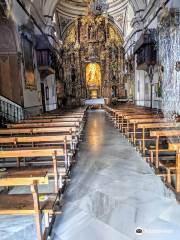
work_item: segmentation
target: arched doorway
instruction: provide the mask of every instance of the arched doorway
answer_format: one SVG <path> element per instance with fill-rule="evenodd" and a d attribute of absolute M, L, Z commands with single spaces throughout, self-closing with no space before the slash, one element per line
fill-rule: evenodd
<path fill-rule="evenodd" d="M 100 97 L 101 97 L 101 67 L 99 63 L 90 63 L 86 65 L 86 85 L 88 98 L 90 98 L 94 99 Z"/>

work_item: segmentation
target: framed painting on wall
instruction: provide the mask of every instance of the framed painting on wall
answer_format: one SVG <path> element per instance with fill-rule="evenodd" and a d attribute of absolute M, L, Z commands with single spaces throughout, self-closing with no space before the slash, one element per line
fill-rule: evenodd
<path fill-rule="evenodd" d="M 22 43 L 23 55 L 24 65 L 25 83 L 25 88 L 27 88 L 33 90 L 37 89 L 36 79 L 35 78 L 35 74 L 34 69 L 35 71 L 34 62 L 34 55 L 33 42 L 27 37 L 23 34 L 22 35 Z"/>

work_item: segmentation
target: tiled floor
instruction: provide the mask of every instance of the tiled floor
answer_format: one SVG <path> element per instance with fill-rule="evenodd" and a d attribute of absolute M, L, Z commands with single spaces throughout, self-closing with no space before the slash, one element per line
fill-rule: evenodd
<path fill-rule="evenodd" d="M 105 117 L 105 112 L 91 112 L 89 115 L 84 142 L 81 145 L 78 162 L 73 171 L 71 183 L 65 195 L 63 215 L 58 217 L 53 228 L 52 240 L 130 240 L 134 239 L 151 240 L 180 240 L 180 207 L 176 202 L 173 194 L 164 186 L 159 177 L 155 176 L 153 172 L 150 168 L 129 143 L 120 134 Z M 142 235 L 136 235 L 136 228 L 142 228 L 144 232 Z"/>
<path fill-rule="evenodd" d="M 178 205 L 172 193 L 164 186 L 159 177 L 155 176 L 153 172 L 130 144 L 120 134 L 105 117 L 105 112 L 91 112 L 89 115 L 84 140 L 81 144 L 77 163 L 73 171 L 70 184 L 65 195 L 64 201 L 63 214 L 57 217 L 52 233 L 51 240 L 130 240 L 134 239 L 147 240 L 180 240 L 180 205 Z M 35 240 L 34 218 L 25 217 L 14 217 L 4 216 L 0 218 L 0 240 Z M 136 228 L 142 228 L 144 232 L 142 235 L 135 235 Z"/>

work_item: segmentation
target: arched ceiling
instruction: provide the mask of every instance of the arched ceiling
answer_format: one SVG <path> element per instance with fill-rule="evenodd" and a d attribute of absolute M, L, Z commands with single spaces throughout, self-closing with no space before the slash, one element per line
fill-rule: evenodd
<path fill-rule="evenodd" d="M 38 0 L 41 1 L 44 8 L 44 14 L 47 15 L 52 15 L 56 8 L 64 15 L 68 15 L 70 17 L 74 17 L 77 15 L 75 14 L 80 15 L 84 14 L 88 4 L 87 5 L 88 0 Z M 105 3 L 106 1 L 108 5 L 109 3 L 109 13 L 120 10 L 125 6 L 123 5 L 129 4 L 131 5 L 134 11 L 135 12 L 146 8 L 148 2 L 152 0 L 104 0 Z"/>
<path fill-rule="evenodd" d="M 81 0 L 61 0 L 57 5 L 57 10 L 65 17 L 74 18 L 80 15 L 85 15 L 87 11 L 88 5 L 87 1 Z M 126 6 L 128 2 L 128 0 L 108 0 L 105 2 L 109 5 L 108 10 L 108 12 L 109 14 L 114 13 L 120 10 Z"/>
<path fill-rule="evenodd" d="M 88 5 L 89 0 L 44 0 L 44 14 L 47 15 L 52 15 L 54 11 L 56 11 L 58 19 L 58 23 L 60 28 L 60 32 L 62 33 L 70 22 L 79 16 L 85 15 L 87 13 Z M 108 8 L 107 12 L 108 14 L 113 20 L 125 35 L 128 23 L 130 26 L 130 22 L 133 17 L 134 17 L 134 13 L 142 10 L 146 8 L 148 0 L 103 0 L 108 4 Z"/>

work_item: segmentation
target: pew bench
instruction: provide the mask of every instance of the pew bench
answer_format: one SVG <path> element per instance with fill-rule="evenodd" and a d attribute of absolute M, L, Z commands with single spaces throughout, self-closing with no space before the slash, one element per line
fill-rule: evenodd
<path fill-rule="evenodd" d="M 43 123 L 43 122 L 47 123 L 50 122 L 48 123 L 55 122 L 82 122 L 84 121 L 82 117 L 76 117 L 78 118 L 70 117 L 66 117 L 62 116 L 64 117 L 57 119 L 59 118 L 45 119 L 38 119 L 40 118 L 36 119 L 27 119 L 22 121 L 21 123 L 36 123 L 40 122 L 38 123 Z"/>
<path fill-rule="evenodd" d="M 65 160 L 67 167 L 65 168 L 69 168 L 72 162 L 71 160 L 73 156 L 75 153 L 77 142 L 78 141 L 71 136 L 73 135 L 60 135 L 56 136 L 35 136 L 15 137 L 4 137 L 0 138 L 0 147 L 5 150 L 10 148 L 14 150 L 19 148 L 26 147 L 33 147 L 35 148 L 45 146 L 53 148 L 54 147 L 63 147 L 64 151 Z M 17 162 L 17 167 L 21 166 L 20 165 L 20 159 L 18 159 Z M 34 164 L 34 162 L 32 161 L 28 161 L 28 164 Z M 40 163 L 41 162 L 36 159 L 36 164 L 38 161 L 39 165 Z M 24 164 L 26 164 L 25 162 L 24 160 Z M 42 160 L 41 164 L 43 164 Z"/>
<path fill-rule="evenodd" d="M 149 119 L 153 119 L 153 121 L 152 122 L 160 122 L 160 119 L 157 119 L 157 116 L 153 114 L 139 114 L 140 115 L 132 114 L 132 115 L 125 115 L 124 118 L 127 121 L 122 123 L 125 125 L 123 128 L 121 128 L 123 133 L 125 134 L 126 136 L 129 137 L 130 127 L 131 127 L 131 125 L 133 125 L 134 124 L 135 126 L 133 126 L 134 127 L 134 131 L 136 131 L 136 128 L 135 128 L 136 124 L 134 124 L 135 122 L 133 122 L 133 124 L 132 123 L 131 120 L 134 120 L 135 119 L 138 123 L 142 123 L 143 122 L 143 124 L 145 119 L 148 119 L 149 118 Z M 141 120 L 138 122 L 138 120 Z M 145 122 L 146 123 L 146 121 Z M 164 121 L 163 121 L 164 122 Z"/>
<path fill-rule="evenodd" d="M 59 174 L 58 169 L 58 158 L 61 158 L 61 165 L 63 162 L 64 167 L 68 170 L 68 164 L 67 159 L 65 155 L 64 150 L 63 148 L 31 148 L 27 149 L 23 148 L 21 149 L 6 150 L 0 151 L 0 159 L 2 159 L 6 162 L 9 160 L 7 159 L 12 159 L 12 158 L 17 160 L 17 164 L 20 168 L 21 164 L 21 158 L 28 158 L 32 159 L 33 157 L 33 161 L 38 163 L 38 162 L 37 158 L 41 158 L 41 161 L 45 162 L 48 157 L 52 160 L 47 160 L 51 162 L 51 167 L 53 168 L 54 188 L 55 193 L 58 193 L 60 189 L 61 189 L 63 184 L 62 181 L 62 176 Z M 31 164 L 31 161 L 27 161 L 30 162 Z"/>
<path fill-rule="evenodd" d="M 134 145 L 136 144 L 136 140 L 137 140 L 136 134 L 140 133 L 142 133 L 138 131 L 137 126 L 138 124 L 147 123 L 162 123 L 167 122 L 167 119 L 166 119 L 162 117 L 162 118 L 155 116 L 148 118 L 137 118 L 129 119 L 129 123 L 130 127 L 128 134 L 129 134 L 128 136 Z"/>
<path fill-rule="evenodd" d="M 39 134 L 43 135 L 46 134 L 57 134 L 61 133 L 68 134 L 72 134 L 72 133 L 79 136 L 79 131 L 77 127 L 48 127 L 44 128 L 23 128 L 15 129 L 17 128 L 4 129 L 0 129 L 0 135 L 11 135 L 9 136 L 18 135 L 23 135 L 28 134 L 32 135 Z"/>
<path fill-rule="evenodd" d="M 38 240 L 42 240 L 47 239 L 49 231 L 49 227 L 51 223 L 50 217 L 54 216 L 55 210 L 55 206 L 58 199 L 58 194 L 45 194 L 42 201 L 38 192 L 38 185 L 44 184 L 48 184 L 47 171 L 45 170 L 38 171 L 28 170 L 29 171 L 24 170 L 22 171 L 13 171 L 5 172 L 1 173 L 0 178 L 0 186 L 3 187 L 27 186 L 29 186 L 31 190 L 31 194 L 0 194 L 0 215 L 35 215 L 36 226 L 37 238 Z M 45 219 L 45 229 L 46 230 L 42 231 L 42 218 L 43 214 Z"/>
<path fill-rule="evenodd" d="M 149 123 L 137 124 L 137 129 L 140 129 L 141 131 L 141 137 L 139 138 L 138 139 L 139 142 L 141 142 L 142 150 L 143 155 L 145 155 L 146 149 L 145 145 L 146 141 L 152 140 L 151 136 L 148 137 L 150 138 L 145 137 L 145 134 L 149 133 L 150 135 L 150 130 L 154 130 L 158 129 L 157 130 L 161 129 L 163 130 L 172 129 L 172 131 L 174 127 L 174 129 L 178 129 L 180 126 L 180 122 L 170 122 L 166 123 L 167 122 L 163 123 Z"/>
<path fill-rule="evenodd" d="M 62 115 L 63 116 L 57 115 L 51 115 L 53 114 L 49 115 L 46 115 L 34 116 L 28 119 L 56 119 L 54 118 L 58 119 L 61 119 L 63 117 L 68 117 L 68 115 L 71 119 L 72 117 L 75 118 L 75 117 L 77 118 L 81 117 L 79 118 L 86 116 L 84 114 L 80 113 L 81 114 L 76 114 Z"/>
<path fill-rule="evenodd" d="M 21 128 L 41 128 L 50 127 L 48 128 L 53 127 L 75 127 L 79 128 L 80 126 L 79 122 L 45 122 L 41 123 L 41 122 L 36 123 L 38 122 L 33 123 L 27 122 L 29 123 L 21 123 L 11 124 L 7 124 L 7 128 L 10 129 L 16 128 L 14 129 Z"/>
<path fill-rule="evenodd" d="M 175 161 L 171 162 L 172 161 L 168 162 L 163 161 L 162 160 L 161 165 L 165 170 L 167 175 L 166 182 L 165 180 L 166 185 L 174 191 L 176 195 L 178 201 L 180 201 L 180 142 L 176 142 L 172 143 L 169 143 L 169 147 L 167 151 L 172 152 L 176 152 L 176 154 Z M 175 174 L 175 183 L 173 183 L 172 178 Z"/>
<path fill-rule="evenodd" d="M 180 136 L 180 130 L 175 130 L 171 129 L 173 130 L 164 130 L 150 131 L 150 136 L 153 137 L 154 137 L 155 141 L 155 152 L 154 150 L 155 155 L 155 168 L 158 169 L 159 167 L 159 153 L 162 153 L 163 151 L 164 150 L 165 153 L 164 158 L 165 156 L 169 157 L 170 156 L 174 156 L 171 154 L 168 155 L 169 151 L 166 151 L 166 149 L 160 149 L 160 145 L 161 139 L 167 138 L 166 139 L 170 138 L 174 140 L 178 139 Z M 152 149 L 151 151 L 151 163 L 153 163 L 154 161 L 154 155 Z M 162 151 L 159 151 L 160 150 Z M 171 157 L 170 158 L 171 160 Z"/>

